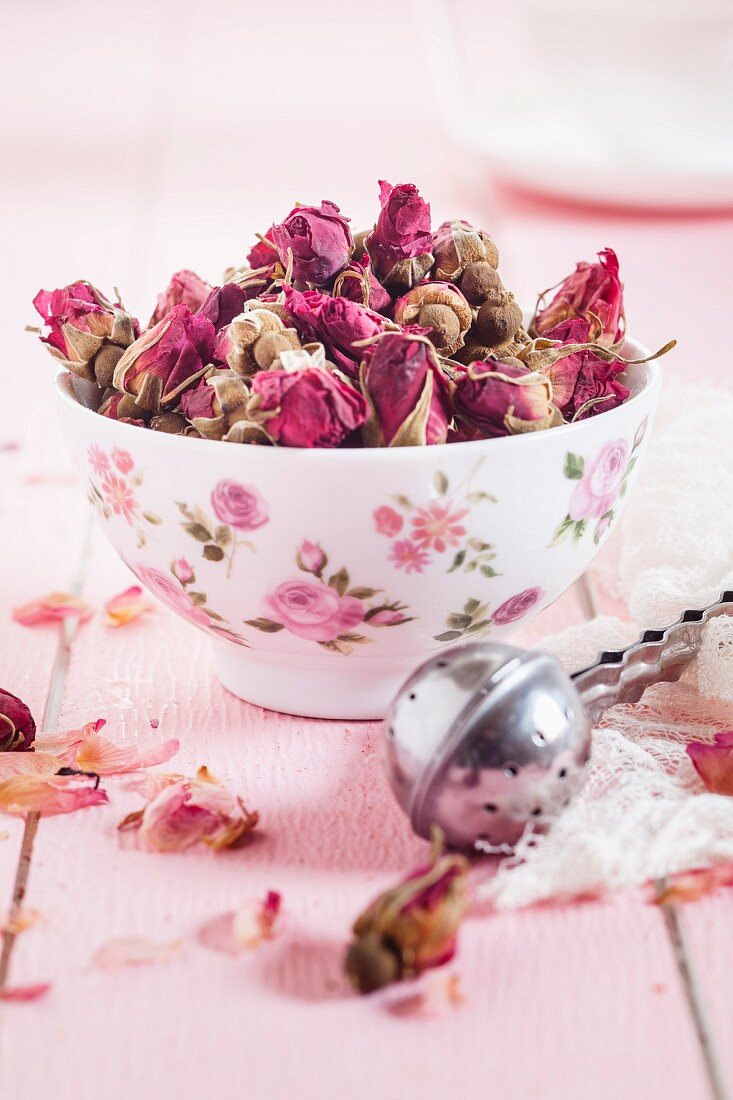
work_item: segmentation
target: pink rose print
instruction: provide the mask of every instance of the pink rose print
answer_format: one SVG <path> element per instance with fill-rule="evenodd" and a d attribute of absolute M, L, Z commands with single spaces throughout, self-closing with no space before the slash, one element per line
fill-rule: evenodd
<path fill-rule="evenodd" d="M 171 571 L 178 580 L 184 585 L 190 583 L 195 580 L 194 570 L 186 558 L 182 557 L 174 561 L 171 567 Z"/>
<path fill-rule="evenodd" d="M 252 486 L 244 485 L 232 480 L 221 480 L 215 487 L 211 496 L 212 507 L 218 519 L 223 523 L 240 530 L 249 531 L 259 528 L 269 521 L 269 507 L 259 492 Z"/>
<path fill-rule="evenodd" d="M 405 617 L 401 612 L 388 609 L 383 609 L 372 615 L 369 621 L 372 626 L 389 626 L 398 625 L 405 621 Z"/>
<path fill-rule="evenodd" d="M 122 475 L 126 475 L 133 469 L 134 463 L 132 458 L 128 452 L 117 448 L 113 448 L 111 456 L 114 464 Z"/>
<path fill-rule="evenodd" d="M 415 543 L 408 539 L 395 541 L 388 556 L 398 569 L 403 568 L 407 574 L 416 572 L 421 573 L 426 565 L 431 561 L 428 553 Z"/>
<path fill-rule="evenodd" d="M 527 615 L 545 596 L 545 591 L 540 587 L 536 586 L 525 590 L 502 603 L 491 615 L 491 621 L 499 626 L 511 623 Z"/>
<path fill-rule="evenodd" d="M 101 485 L 102 493 L 107 503 L 115 514 L 120 515 L 131 525 L 137 508 L 133 491 L 129 487 L 123 478 L 119 477 L 108 470 L 103 476 Z"/>
<path fill-rule="evenodd" d="M 307 572 L 319 575 L 325 566 L 327 561 L 326 555 L 319 545 L 304 539 L 299 548 L 297 554 L 297 560 L 300 568 Z"/>
<path fill-rule="evenodd" d="M 266 606 L 274 621 L 296 636 L 318 642 L 333 642 L 340 634 L 351 630 L 364 620 L 365 610 L 363 601 L 347 595 L 341 596 L 332 588 L 319 582 L 297 578 L 280 584 L 266 599 Z"/>
<path fill-rule="evenodd" d="M 96 444 L 92 444 L 88 450 L 88 459 L 95 473 L 100 477 L 105 474 L 109 467 L 109 460 L 107 456 L 100 446 Z"/>
<path fill-rule="evenodd" d="M 457 522 L 468 514 L 468 509 L 461 509 L 451 514 L 449 507 L 432 504 L 418 510 L 417 517 L 412 520 L 414 538 L 420 547 L 433 548 L 440 553 L 444 552 L 448 546 L 457 546 L 461 537 L 466 536 L 466 528 Z"/>
<path fill-rule="evenodd" d="M 210 626 L 210 620 L 206 613 L 200 608 L 196 607 L 179 582 L 173 578 L 152 567 L 138 563 L 135 567 L 135 572 L 139 578 L 160 601 L 179 614 L 195 624 L 203 626 Z"/>
<path fill-rule="evenodd" d="M 621 439 L 604 445 L 585 465 L 584 472 L 571 496 L 568 514 L 571 520 L 576 521 L 589 518 L 601 518 L 612 506 L 618 497 L 626 468 L 628 449 L 626 442 Z"/>
<path fill-rule="evenodd" d="M 394 509 L 389 506 L 385 505 L 379 507 L 374 511 L 373 516 L 377 533 L 393 538 L 401 531 L 404 523 L 403 517 Z"/>

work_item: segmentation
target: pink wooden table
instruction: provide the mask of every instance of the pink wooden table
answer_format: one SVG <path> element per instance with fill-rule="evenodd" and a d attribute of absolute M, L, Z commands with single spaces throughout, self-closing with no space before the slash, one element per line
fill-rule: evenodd
<path fill-rule="evenodd" d="M 673 378 L 710 374 L 692 326 L 730 313 L 732 222 L 721 219 L 649 219 L 551 208 L 488 190 L 479 169 L 449 147 L 438 157 L 429 117 L 411 119 L 408 141 L 390 127 L 390 94 L 356 95 L 351 62 L 335 47 L 331 76 L 308 62 L 329 5 L 317 5 L 299 40 L 307 90 L 259 113 L 246 89 L 272 82 L 298 51 L 276 38 L 278 13 L 259 13 L 257 42 L 270 44 L 245 79 L 240 66 L 246 10 L 213 19 L 211 6 L 161 4 L 121 20 L 115 11 L 76 3 L 71 26 L 50 4 L 39 4 L 35 53 L 24 48 L 31 29 L 21 13 L 10 18 L 0 66 L 10 89 L 21 84 L 25 95 L 0 132 L 13 171 L 0 182 L 5 250 L 2 278 L 4 369 L 0 406 L 0 684 L 25 697 L 47 729 L 68 728 L 103 715 L 114 740 L 130 744 L 157 735 L 180 738 L 179 771 L 205 763 L 262 813 L 262 837 L 239 852 L 153 855 L 118 837 L 114 826 L 139 800 L 112 780 L 110 806 L 41 822 L 31 848 L 21 820 L 0 820 L 0 910 L 27 876 L 25 902 L 45 918 L 6 947 L 3 965 L 7 985 L 51 981 L 49 996 L 30 1005 L 0 1005 L 0 1074 L 4 1095 L 77 1100 L 227 1096 L 429 1100 L 451 1096 L 720 1099 L 733 1085 L 733 896 L 724 892 L 671 912 L 624 895 L 585 905 L 472 918 L 465 924 L 455 964 L 467 1002 L 437 1019 L 424 1019 L 403 1010 L 407 987 L 378 998 L 355 998 L 341 976 L 341 957 L 352 919 L 373 895 L 409 870 L 424 851 L 394 806 L 382 776 L 376 725 L 310 721 L 264 712 L 227 695 L 210 676 L 208 646 L 161 608 L 132 627 L 112 632 L 96 617 L 71 635 L 11 623 L 12 606 L 53 589 L 75 589 L 96 607 L 131 582 L 126 570 L 89 522 L 54 424 L 50 361 L 22 330 L 37 286 L 56 286 L 84 274 L 103 287 L 119 284 L 132 309 L 144 314 L 171 271 L 185 264 L 210 277 L 241 255 L 248 239 L 295 199 L 340 199 L 362 223 L 375 205 L 375 178 L 415 179 L 432 200 L 437 221 L 456 212 L 487 224 L 501 243 L 506 281 L 529 294 L 608 243 L 621 257 L 635 332 L 654 344 L 676 334 L 681 346 L 666 369 Z M 238 959 L 211 952 L 196 938 L 200 925 L 269 888 L 283 894 L 283 931 L 277 939 Z M 130 934 L 181 944 L 168 962 L 105 973 L 90 964 L 100 945 Z M 412 63 L 406 27 L 387 45 L 379 31 L 395 5 L 373 4 L 369 21 L 350 15 L 365 66 L 380 41 L 382 71 Z M 571 591 L 523 635 L 528 642 L 582 619 L 586 605 Z M 312 106 L 334 78 L 344 91 L 325 122 Z M 85 50 L 73 31 L 83 25 L 95 48 Z"/>

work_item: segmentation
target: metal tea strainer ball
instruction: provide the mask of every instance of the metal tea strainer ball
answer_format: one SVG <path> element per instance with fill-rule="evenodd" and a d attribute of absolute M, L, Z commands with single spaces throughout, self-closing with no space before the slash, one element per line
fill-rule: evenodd
<path fill-rule="evenodd" d="M 418 834 L 428 838 L 432 825 L 440 825 L 450 846 L 487 852 L 509 852 L 531 822 L 540 830 L 546 829 L 584 785 L 591 746 L 591 727 L 610 705 L 637 701 L 650 684 L 677 680 L 699 649 L 703 627 L 710 618 L 733 613 L 733 592 L 725 592 L 719 601 L 704 609 L 687 611 L 667 629 L 646 631 L 637 642 L 623 650 L 603 652 L 595 664 L 568 676 L 553 655 L 490 642 L 460 645 L 434 656 L 417 669 L 400 690 L 384 723 L 388 770 L 394 793 Z"/>

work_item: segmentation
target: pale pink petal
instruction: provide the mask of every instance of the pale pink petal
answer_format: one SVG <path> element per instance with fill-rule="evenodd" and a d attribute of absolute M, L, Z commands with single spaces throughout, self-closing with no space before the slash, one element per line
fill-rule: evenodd
<path fill-rule="evenodd" d="M 94 966 L 104 969 L 116 969 L 128 966 L 140 966 L 168 960 L 180 949 L 180 942 L 156 942 L 144 936 L 130 936 L 111 939 L 97 950 L 92 961 Z"/>
<path fill-rule="evenodd" d="M 696 741 L 688 744 L 686 750 L 694 766 L 708 791 L 723 795 L 733 796 L 733 730 L 716 733 L 713 743 Z"/>
<path fill-rule="evenodd" d="M 235 941 L 241 949 L 247 950 L 259 945 L 263 940 L 273 938 L 281 907 L 281 894 L 269 890 L 264 899 L 248 899 L 234 912 L 232 930 Z"/>
<path fill-rule="evenodd" d="M 0 925 L 0 933 L 15 936 L 31 928 L 42 920 L 43 916 L 39 910 L 32 908 L 23 908 L 12 911 L 5 920 Z"/>
<path fill-rule="evenodd" d="M 72 749 L 92 733 L 101 730 L 106 724 L 106 720 L 101 718 L 85 724 L 81 729 L 75 729 L 53 733 L 40 732 L 36 734 L 34 745 L 35 750 L 51 753 L 66 757 Z"/>
<path fill-rule="evenodd" d="M 724 886 L 733 886 L 733 863 L 725 863 L 709 868 L 680 873 L 670 877 L 668 887 L 654 899 L 659 905 L 693 901 Z"/>
<path fill-rule="evenodd" d="M 136 620 L 145 613 L 153 608 L 150 601 L 146 599 L 140 586 L 134 585 L 108 600 L 105 606 L 105 621 L 108 626 L 118 627 L 126 625 Z"/>
<path fill-rule="evenodd" d="M 45 752 L 5 752 L 0 754 L 0 781 L 16 776 L 25 775 L 46 776 L 55 774 L 64 763 L 58 756 Z"/>
<path fill-rule="evenodd" d="M 75 764 L 78 769 L 100 775 L 119 775 L 164 763 L 177 753 L 180 746 L 179 740 L 171 739 L 152 746 L 142 747 L 133 746 L 120 747 L 94 731 L 87 734 L 75 751 Z"/>
<path fill-rule="evenodd" d="M 93 613 L 91 608 L 80 598 L 71 594 L 54 592 L 13 609 L 12 616 L 15 621 L 23 625 L 30 626 L 61 622 L 68 618 L 73 618 L 81 623 L 89 619 Z"/>
<path fill-rule="evenodd" d="M 51 983 L 38 983 L 22 986 L 10 987 L 6 987 L 0 990 L 0 1001 L 20 1003 L 36 1001 L 46 995 L 51 990 Z"/>
<path fill-rule="evenodd" d="M 17 775 L 0 782 L 0 812 L 18 816 L 33 812 L 48 815 L 65 814 L 82 808 L 108 803 L 108 798 L 105 791 L 90 784 L 88 780 L 75 776 Z"/>

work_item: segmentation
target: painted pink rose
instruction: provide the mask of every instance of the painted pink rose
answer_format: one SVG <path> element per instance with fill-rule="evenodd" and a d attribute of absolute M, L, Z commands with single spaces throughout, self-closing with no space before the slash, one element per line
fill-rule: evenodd
<path fill-rule="evenodd" d="M 326 563 L 327 559 L 326 555 L 319 544 L 312 543 L 308 540 L 304 540 L 299 547 L 297 554 L 297 560 L 300 567 L 305 571 L 317 574 L 323 569 Z"/>
<path fill-rule="evenodd" d="M 588 518 L 600 518 L 612 507 L 619 494 L 627 460 L 628 448 L 626 442 L 621 439 L 605 444 L 594 457 L 586 461 L 583 476 L 578 482 L 572 494 L 568 512 L 570 519 L 576 521 Z"/>
<path fill-rule="evenodd" d="M 349 596 L 340 596 L 333 588 L 318 582 L 298 578 L 281 583 L 266 599 L 267 610 L 272 619 L 294 635 L 311 641 L 322 642 L 334 641 L 340 634 L 351 630 L 364 620 L 365 610 L 363 601 Z"/>
<path fill-rule="evenodd" d="M 194 570 L 186 558 L 182 557 L 174 561 L 171 567 L 171 570 L 175 577 L 183 584 L 191 583 L 195 578 Z"/>
<path fill-rule="evenodd" d="M 373 516 L 377 533 L 384 535 L 390 538 L 395 537 L 403 527 L 404 521 L 403 517 L 394 509 L 387 505 L 378 507 L 374 512 Z"/>
<path fill-rule="evenodd" d="M 133 468 L 134 464 L 133 459 L 127 451 L 118 448 L 114 448 L 111 456 L 114 464 L 120 472 L 124 475 L 128 474 Z"/>
<path fill-rule="evenodd" d="M 397 625 L 403 622 L 405 617 L 401 612 L 384 608 L 371 616 L 369 621 L 371 626 L 390 626 Z"/>
<path fill-rule="evenodd" d="M 195 605 L 176 579 L 152 567 L 137 563 L 134 571 L 155 597 L 167 606 L 190 621 L 198 625 L 209 626 L 210 620 L 204 611 Z"/>
<path fill-rule="evenodd" d="M 545 596 L 545 591 L 540 587 L 536 586 L 525 590 L 502 603 L 492 614 L 491 620 L 498 625 L 503 625 L 511 623 L 527 615 Z"/>
<path fill-rule="evenodd" d="M 269 521 L 269 506 L 259 492 L 252 485 L 245 485 L 232 480 L 221 480 L 215 487 L 211 496 L 212 507 L 219 521 L 240 530 L 249 531 L 257 529 Z"/>

